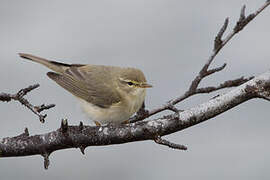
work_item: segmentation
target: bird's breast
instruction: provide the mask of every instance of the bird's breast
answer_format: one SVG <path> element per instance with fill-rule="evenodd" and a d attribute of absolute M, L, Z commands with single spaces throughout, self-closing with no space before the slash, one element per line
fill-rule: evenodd
<path fill-rule="evenodd" d="M 145 89 L 140 88 L 136 94 L 137 95 L 130 95 L 123 98 L 123 101 L 114 104 L 107 108 L 103 108 L 92 104 L 80 98 L 78 98 L 81 106 L 83 110 L 89 118 L 90 117 L 93 121 L 97 121 L 102 124 L 111 123 L 120 123 L 128 120 L 133 114 L 139 110 L 143 103 L 145 98 Z"/>
<path fill-rule="evenodd" d="M 139 110 L 143 103 L 145 98 L 146 92 L 147 91 L 143 88 L 139 88 L 132 94 L 125 97 L 127 106 L 126 107 L 127 111 L 131 114 L 130 116 Z"/>

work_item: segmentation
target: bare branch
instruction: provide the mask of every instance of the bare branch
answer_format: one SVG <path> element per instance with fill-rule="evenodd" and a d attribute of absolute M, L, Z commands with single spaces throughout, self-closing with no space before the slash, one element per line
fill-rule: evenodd
<path fill-rule="evenodd" d="M 28 128 L 25 128 L 24 132 L 24 136 L 29 136 L 29 133 Z"/>
<path fill-rule="evenodd" d="M 83 126 L 81 122 L 79 126 L 68 126 L 66 121 L 62 121 L 61 126 L 58 130 L 44 134 L 31 136 L 28 136 L 28 133 L 24 133 L 18 136 L 9 138 L 3 138 L 0 142 L 0 157 L 23 156 L 41 154 L 44 158 L 44 164 L 47 169 L 49 162 L 49 155 L 56 150 L 71 148 L 80 148 L 83 154 L 86 146 L 96 146 L 116 144 L 120 144 L 130 142 L 146 140 L 156 140 L 156 142 L 161 144 L 176 148 L 182 146 L 157 138 L 159 136 L 164 136 L 185 129 L 210 119 L 248 100 L 255 98 L 261 98 L 261 93 L 266 93 L 270 94 L 270 71 L 265 73 L 243 84 L 225 94 L 221 95 L 195 107 L 189 109 L 179 113 L 179 117 L 175 117 L 173 114 L 156 119 L 147 121 L 142 121 L 129 124 L 114 125 L 112 124 L 98 127 L 96 126 Z"/>
<path fill-rule="evenodd" d="M 47 105 L 43 104 L 39 106 L 34 106 L 34 108 L 35 108 L 38 113 L 39 111 L 39 113 L 45 110 L 47 110 L 51 108 L 55 107 L 55 104 L 51 104 Z"/>
<path fill-rule="evenodd" d="M 65 134 L 68 130 L 68 123 L 67 119 L 62 119 L 61 123 L 61 127 L 60 128 L 62 133 Z M 81 123 L 80 121 L 80 125 L 81 127 Z"/>
<path fill-rule="evenodd" d="M 208 70 L 205 74 L 204 77 L 208 76 L 214 73 L 221 71 L 225 68 L 227 64 L 225 62 L 222 66 Z"/>
<path fill-rule="evenodd" d="M 245 16 L 245 12 L 246 6 L 244 5 L 241 10 L 239 19 L 237 23 L 234 28 L 234 32 L 237 33 L 243 29 L 255 16 L 255 14 L 251 14 L 247 17 Z"/>
<path fill-rule="evenodd" d="M 79 148 L 83 154 L 86 147 L 91 146 L 96 146 L 116 144 L 147 140 L 154 140 L 157 144 L 165 145 L 172 148 L 186 150 L 185 146 L 173 143 L 163 139 L 161 137 L 169 134 L 174 133 L 208 120 L 248 100 L 255 98 L 259 98 L 270 99 L 270 71 L 267 72 L 255 78 L 242 78 L 226 81 L 218 86 L 212 87 L 198 88 L 201 81 L 206 77 L 225 68 L 226 64 L 220 67 L 214 68 L 209 70 L 209 67 L 218 53 L 227 43 L 232 37 L 240 31 L 265 8 L 270 4 L 269 0 L 253 14 L 245 16 L 245 6 L 241 9 L 240 17 L 232 32 L 226 36 L 223 41 L 222 37 L 228 26 L 228 20 L 227 18 L 215 39 L 214 50 L 198 74 L 194 79 L 185 93 L 177 98 L 171 100 L 163 106 L 149 111 L 145 110 L 144 104 L 136 117 L 130 120 L 135 123 L 117 125 L 113 124 L 109 124 L 105 126 L 84 126 L 81 121 L 78 126 L 69 126 L 67 120 L 62 120 L 60 128 L 54 131 L 44 134 L 30 136 L 27 127 L 23 133 L 15 137 L 8 137 L 0 140 L 0 157 L 23 156 L 36 155 L 38 154 L 44 156 L 44 166 L 46 170 L 49 165 L 49 156 L 52 152 L 63 149 L 72 148 Z M 239 86 L 225 94 L 215 97 L 204 103 L 183 111 L 179 111 L 174 105 L 195 94 L 212 92 L 217 90 L 235 86 Z M 16 100 L 20 102 L 40 117 L 42 122 L 46 116 L 39 113 L 46 109 L 53 107 L 55 105 L 50 105 L 32 106 L 23 96 L 40 85 L 34 85 L 24 89 L 13 95 L 4 93 L 0 93 L 0 101 L 4 101 L 8 102 L 12 100 Z M 136 122 L 136 121 L 144 119 L 164 110 L 172 110 L 174 113 L 153 120 Z"/>
<path fill-rule="evenodd" d="M 241 10 L 240 17 L 234 28 L 234 30 L 230 33 L 222 40 L 222 37 L 228 26 L 228 18 L 226 18 L 224 23 L 217 35 L 215 39 L 214 46 L 212 53 L 198 74 L 194 79 L 185 93 L 174 99 L 169 100 L 165 105 L 159 107 L 148 111 L 148 113 L 143 116 L 138 117 L 138 116 L 130 118 L 130 122 L 136 122 L 142 120 L 160 112 L 167 110 L 171 107 L 170 106 L 169 104 L 174 105 L 184 100 L 193 95 L 197 94 L 197 89 L 202 79 L 216 72 L 220 71 L 226 67 L 225 63 L 222 67 L 211 69 L 213 70 L 208 70 L 209 67 L 219 52 L 230 40 L 252 20 L 263 11 L 266 7 L 270 5 L 270 1 L 266 1 L 264 5 L 257 10 L 256 12 L 251 14 L 245 18 L 245 5 Z M 221 86 L 216 90 L 229 87 L 227 86 L 223 87 Z"/>
<path fill-rule="evenodd" d="M 240 16 L 239 21 L 241 21 L 245 20 L 246 16 L 245 15 L 245 11 L 246 7 L 244 4 L 240 12 Z"/>
<path fill-rule="evenodd" d="M 164 145 L 174 149 L 183 150 L 187 150 L 187 147 L 183 145 L 176 144 L 163 139 L 159 136 L 157 136 L 154 140 L 157 144 Z"/>
<path fill-rule="evenodd" d="M 37 84 L 33 84 L 35 85 L 31 85 L 28 87 L 20 90 L 16 95 L 18 98 L 24 96 L 31 91 L 39 87 L 41 85 Z"/>
<path fill-rule="evenodd" d="M 39 84 L 34 84 L 36 85 L 32 85 L 26 88 L 24 88 L 20 90 L 15 94 L 11 95 L 13 94 L 1 93 L 0 94 L 0 101 L 4 101 L 8 102 L 12 100 L 13 98 L 13 100 L 17 100 L 21 98 L 27 94 L 29 92 L 39 87 Z"/>
<path fill-rule="evenodd" d="M 179 113 L 179 110 L 173 105 L 169 103 L 167 106 L 168 106 L 168 110 L 170 110 L 176 113 Z"/>
<path fill-rule="evenodd" d="M 197 94 L 202 93 L 211 93 L 211 92 L 226 88 L 236 87 L 254 78 L 255 77 L 251 77 L 247 78 L 242 77 L 234 80 L 230 80 L 226 81 L 218 86 L 211 86 L 202 88 L 198 88 L 196 91 Z"/>
<path fill-rule="evenodd" d="M 7 102 L 8 102 L 12 100 L 19 101 L 21 104 L 25 106 L 29 109 L 35 114 L 39 117 L 40 122 L 44 123 L 46 118 L 47 114 L 41 114 L 42 111 L 52 108 L 56 105 L 54 104 L 45 105 L 43 104 L 39 106 L 35 106 L 31 104 L 28 100 L 23 97 L 26 95 L 31 91 L 39 87 L 41 85 L 37 84 L 34 84 L 36 85 L 32 85 L 26 88 L 24 88 L 20 90 L 15 94 L 0 93 L 0 101 Z"/>
<path fill-rule="evenodd" d="M 44 159 L 44 168 L 47 169 L 48 169 L 50 163 L 49 158 L 49 154 L 47 153 L 43 154 L 42 155 Z"/>
<path fill-rule="evenodd" d="M 85 147 L 83 146 L 81 146 L 79 147 L 82 154 L 85 155 Z"/>
<path fill-rule="evenodd" d="M 222 43 L 222 37 L 228 26 L 229 20 L 229 18 L 226 18 L 224 23 L 217 35 L 215 39 L 214 47 L 214 51 L 216 51 L 221 47 Z"/>

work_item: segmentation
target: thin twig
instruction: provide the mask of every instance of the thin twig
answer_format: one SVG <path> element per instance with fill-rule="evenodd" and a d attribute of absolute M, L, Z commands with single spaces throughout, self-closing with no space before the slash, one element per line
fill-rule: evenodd
<path fill-rule="evenodd" d="M 207 71 L 204 75 L 206 75 L 204 77 L 208 76 L 214 73 L 221 71 L 225 68 L 227 64 L 225 62 L 222 66 L 208 70 Z"/>
<path fill-rule="evenodd" d="M 254 78 L 253 75 L 252 77 L 246 78 L 242 77 L 234 80 L 229 80 L 224 82 L 217 86 L 211 86 L 202 88 L 198 88 L 196 91 L 196 94 L 207 93 L 211 93 L 211 92 L 226 88 L 235 87 L 236 87 Z"/>
<path fill-rule="evenodd" d="M 49 158 L 49 154 L 47 153 L 46 153 L 42 154 L 42 155 L 44 159 L 44 169 L 48 169 L 50 163 Z"/>
<path fill-rule="evenodd" d="M 39 117 L 40 122 L 44 123 L 46 118 L 47 114 L 41 114 L 42 111 L 52 108 L 56 105 L 54 104 L 45 105 L 43 104 L 39 106 L 35 106 L 30 103 L 24 96 L 31 91 L 39 87 L 41 85 L 37 84 L 34 84 L 36 85 L 32 85 L 26 88 L 24 88 L 18 91 L 17 93 L 13 94 L 4 93 L 0 93 L 0 101 L 7 102 L 11 101 L 12 100 L 18 101 L 23 105 L 27 107 L 29 109 L 35 114 Z"/>
<path fill-rule="evenodd" d="M 154 140 L 157 144 L 164 145 L 174 149 L 183 150 L 187 150 L 187 147 L 183 145 L 173 143 L 167 140 L 163 139 L 159 136 L 157 136 Z"/>
<path fill-rule="evenodd" d="M 226 18 L 224 23 L 217 35 L 215 39 L 214 47 L 214 51 L 216 51 L 221 48 L 222 42 L 222 37 L 228 26 L 229 20 L 229 18 Z"/>

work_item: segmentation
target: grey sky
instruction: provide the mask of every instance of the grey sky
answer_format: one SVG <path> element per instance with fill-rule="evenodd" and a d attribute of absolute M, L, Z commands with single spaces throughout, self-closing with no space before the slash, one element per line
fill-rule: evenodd
<path fill-rule="evenodd" d="M 68 118 L 70 124 L 78 124 L 80 120 L 87 124 L 92 123 L 82 113 L 75 99 L 46 76 L 47 69 L 37 64 L 21 60 L 16 53 L 22 52 L 29 53 L 50 59 L 71 63 L 82 63 L 137 67 L 144 71 L 147 79 L 155 87 L 148 91 L 146 104 L 148 108 L 153 108 L 182 93 L 186 90 L 189 84 L 206 60 L 212 50 L 214 37 L 226 17 L 230 17 L 230 30 L 238 18 L 240 10 L 243 4 L 247 4 L 247 12 L 252 12 L 262 5 L 265 1 L 239 0 L 208 0 L 202 1 L 172 0 L 108 0 L 68 1 L 62 0 L 50 1 L 15 1 L 1 0 L 0 5 L 0 50 L 0 75 L 1 84 L 0 92 L 14 92 L 19 89 L 35 83 L 40 83 L 41 87 L 28 95 L 28 99 L 34 104 L 49 103 L 55 103 L 57 107 L 47 112 L 48 116 L 45 124 L 41 124 L 31 112 L 17 103 L 0 103 L 1 124 L 0 129 L 0 137 L 14 136 L 20 134 L 26 126 L 32 134 L 43 133 L 54 130 L 59 127 L 61 118 Z M 171 141 L 187 145 L 189 150 L 185 152 L 174 150 L 161 146 L 149 141 L 102 147 L 90 147 L 86 149 L 86 155 L 82 156 L 78 149 L 73 149 L 55 152 L 50 156 L 51 164 L 48 171 L 43 170 L 43 159 L 39 156 L 15 158 L 4 158 L 0 160 L 0 179 L 76 179 L 171 179 L 175 178 L 196 179 L 269 179 L 270 156 L 269 131 L 270 124 L 269 117 L 269 103 L 262 100 L 252 100 L 237 107 L 211 120 L 188 129 L 166 137 Z M 204 81 L 201 85 L 214 85 L 225 80 L 246 76 L 257 75 L 269 69 L 270 9 L 268 8 L 259 16 L 242 32 L 229 43 L 216 58 L 214 65 L 228 64 L 225 70 Z M 213 94 L 193 97 L 177 106 L 184 109 L 205 101 L 217 94 Z"/>

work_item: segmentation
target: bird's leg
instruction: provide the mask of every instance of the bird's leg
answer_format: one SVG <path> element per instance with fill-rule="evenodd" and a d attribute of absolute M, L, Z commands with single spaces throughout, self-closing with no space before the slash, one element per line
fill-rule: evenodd
<path fill-rule="evenodd" d="M 101 125 L 98 121 L 94 121 L 94 122 L 96 125 L 97 126 L 101 126 Z"/>
<path fill-rule="evenodd" d="M 128 120 L 126 120 L 121 123 L 122 124 L 129 124 L 131 122 Z"/>

